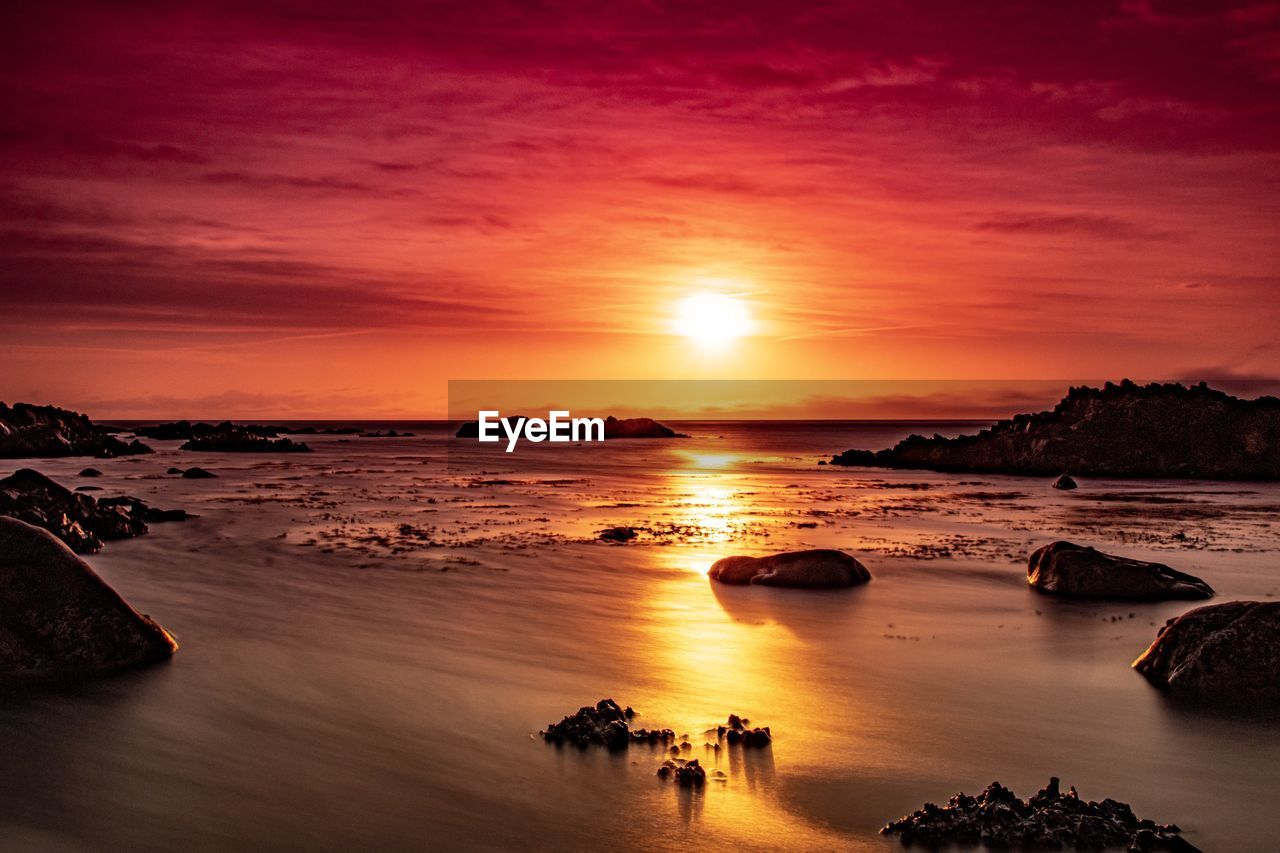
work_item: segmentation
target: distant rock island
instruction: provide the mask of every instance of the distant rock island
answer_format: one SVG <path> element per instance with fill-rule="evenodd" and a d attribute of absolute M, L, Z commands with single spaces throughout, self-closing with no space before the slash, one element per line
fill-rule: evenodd
<path fill-rule="evenodd" d="M 226 421 L 217 424 L 195 423 L 183 420 L 175 422 L 135 428 L 135 434 L 161 440 L 185 440 L 180 450 L 223 452 L 310 452 L 311 448 L 307 444 L 286 438 L 273 438 L 282 430 L 287 428 L 249 424 L 236 424 Z"/>
<path fill-rule="evenodd" d="M 0 458 L 62 457 L 87 455 L 103 458 L 151 453 L 152 449 L 139 441 L 125 442 L 110 434 L 107 428 L 94 424 L 86 415 L 52 406 L 41 406 L 17 402 L 11 407 L 0 401 Z"/>
<path fill-rule="evenodd" d="M 831 458 L 834 465 L 1035 475 L 1072 474 L 1093 476 L 1254 480 L 1280 480 L 1280 399 L 1271 396 L 1244 401 L 1201 383 L 1188 387 L 1178 383 L 1140 386 L 1128 380 L 1100 388 L 1074 387 L 1052 411 L 1019 415 L 974 434 L 955 438 L 911 436 L 889 449 L 878 451 L 848 450 Z"/>
<path fill-rule="evenodd" d="M 688 436 L 677 432 L 651 418 L 641 417 L 624 419 L 608 416 L 604 422 L 604 439 L 657 438 L 687 438 Z M 461 424 L 455 434 L 455 438 L 479 438 L 479 421 L 468 421 Z"/>

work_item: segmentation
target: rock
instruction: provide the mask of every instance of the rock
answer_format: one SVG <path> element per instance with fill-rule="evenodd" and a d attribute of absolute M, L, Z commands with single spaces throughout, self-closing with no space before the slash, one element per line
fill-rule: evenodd
<path fill-rule="evenodd" d="M 668 759 L 658 768 L 657 775 L 664 779 L 672 779 L 679 785 L 686 787 L 700 787 L 706 784 L 706 770 L 700 766 L 698 759 L 685 760 L 681 759 Z"/>
<path fill-rule="evenodd" d="M 857 559 L 841 551 L 824 549 L 788 552 L 763 557 L 731 556 L 722 559 L 713 564 L 709 572 L 711 579 L 728 584 L 755 584 L 801 588 L 834 588 L 855 586 L 870 581 L 871 575 Z"/>
<path fill-rule="evenodd" d="M 234 425 L 228 422 L 223 422 L 209 431 L 203 431 L 197 434 L 180 446 L 179 450 L 190 451 L 254 453 L 263 452 L 313 452 L 307 444 L 286 438 L 272 439 L 251 428 Z"/>
<path fill-rule="evenodd" d="M 1073 490 L 1079 487 L 1072 477 L 1064 473 L 1053 483 L 1053 488 L 1063 490 Z"/>
<path fill-rule="evenodd" d="M 102 472 L 99 470 L 91 467 L 83 469 L 79 472 L 78 476 L 88 478 L 98 477 L 102 476 Z"/>
<path fill-rule="evenodd" d="M 181 477 L 189 479 L 201 479 L 216 478 L 218 475 L 200 467 L 192 467 L 182 472 Z"/>
<path fill-rule="evenodd" d="M 921 810 L 887 824 L 880 832 L 897 836 L 905 846 L 921 845 L 930 848 L 954 845 L 1022 849 L 1095 849 L 1124 846 L 1139 850 L 1196 851 L 1195 847 L 1180 836 L 1180 828 L 1138 819 L 1127 804 L 1111 799 L 1095 802 L 1082 800 L 1073 786 L 1065 796 L 1060 790 L 1057 776 L 1043 789 L 1025 803 L 996 781 L 977 797 L 958 793 L 943 807 L 927 802 Z"/>
<path fill-rule="evenodd" d="M 717 739 L 725 739 L 730 746 L 740 745 L 746 747 L 766 747 L 772 742 L 770 727 L 749 728 L 749 720 L 742 718 L 735 714 L 730 714 L 726 724 L 716 727 Z"/>
<path fill-rule="evenodd" d="M 86 415 L 51 406 L 38 406 L 16 402 L 12 407 L 0 402 L 0 458 L 58 457 L 90 455 L 105 458 L 110 457 L 151 453 L 152 449 L 138 441 L 127 443 L 108 433 L 104 427 L 94 425 Z"/>
<path fill-rule="evenodd" d="M 614 527 L 599 531 L 598 537 L 601 541 L 616 542 L 625 542 L 630 541 L 636 538 L 638 534 L 634 527 Z"/>
<path fill-rule="evenodd" d="M 398 432 L 392 428 L 384 432 L 373 431 L 369 432 L 362 432 L 358 433 L 360 437 L 367 438 L 397 438 L 414 437 L 414 434 L 409 432 Z"/>
<path fill-rule="evenodd" d="M 176 467 L 169 467 L 166 473 L 172 475 L 181 475 L 185 473 L 184 469 Z"/>
<path fill-rule="evenodd" d="M 32 469 L 21 469 L 0 481 L 0 514 L 16 518 L 51 532 L 78 553 L 94 553 L 102 547 L 103 540 L 121 539 L 143 534 L 148 531 L 140 509 L 135 513 L 132 508 L 110 501 L 99 501 L 88 495 L 71 491 Z"/>
<path fill-rule="evenodd" d="M 1058 541 L 1040 548 L 1030 556 L 1028 568 L 1028 581 L 1033 588 L 1042 592 L 1082 598 L 1135 601 L 1152 601 L 1176 599 L 1202 599 L 1214 596 L 1214 590 L 1201 579 L 1175 570 L 1163 564 L 1136 560 L 1106 554 L 1091 548 L 1064 541 Z"/>
<path fill-rule="evenodd" d="M 1014 416 L 976 434 L 950 438 L 913 435 L 892 448 L 880 451 L 850 450 L 833 457 L 832 464 L 933 470 L 1048 475 L 1068 470 L 1088 476 L 1280 480 L 1280 399 L 1269 396 L 1245 401 L 1204 385 L 1154 384 L 1141 387 L 1127 380 L 1100 388 L 1074 387 L 1052 411 Z"/>
<path fill-rule="evenodd" d="M 0 517 L 0 676 L 61 676 L 82 675 L 166 659 L 178 648 L 173 638 L 153 620 L 136 612 L 87 565 L 48 532 L 15 519 Z"/>
<path fill-rule="evenodd" d="M 1174 696 L 1208 704 L 1274 706 L 1280 699 L 1280 602 L 1234 601 L 1199 607 L 1170 620 L 1160 629 L 1157 639 L 1132 665 L 1152 684 Z"/>
<path fill-rule="evenodd" d="M 614 749 L 626 747 L 631 739 L 627 713 L 611 699 L 602 699 L 594 707 L 584 706 L 574 715 L 565 717 L 560 723 L 550 725 L 542 733 L 544 739 L 557 744 L 568 743 L 581 747 L 595 744 Z"/>

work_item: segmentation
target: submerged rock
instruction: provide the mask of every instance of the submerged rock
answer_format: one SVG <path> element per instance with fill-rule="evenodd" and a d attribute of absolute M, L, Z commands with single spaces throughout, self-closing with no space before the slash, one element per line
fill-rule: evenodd
<path fill-rule="evenodd" d="M 1063 490 L 1073 490 L 1078 488 L 1078 485 L 1074 479 L 1067 474 L 1063 474 L 1053 483 L 1053 488 Z"/>
<path fill-rule="evenodd" d="M 62 676 L 87 674 L 166 659 L 178 648 L 174 639 L 152 619 L 135 611 L 64 544 L 44 530 L 12 518 L 0 517 L 0 676 Z"/>
<path fill-rule="evenodd" d="M 1021 849 L 1096 849 L 1125 846 L 1134 851 L 1193 851 L 1197 849 L 1179 835 L 1180 827 L 1137 818 L 1129 805 L 1109 798 L 1099 802 L 1082 800 L 1073 786 L 1066 795 L 1059 790 L 1059 779 L 1053 776 L 1047 786 L 1025 803 L 997 781 L 976 797 L 958 793 L 943 807 L 927 802 L 922 809 L 886 825 L 880 832 L 898 836 L 904 845 L 936 846 L 955 845 Z"/>
<path fill-rule="evenodd" d="M 1175 570 L 1163 564 L 1136 560 L 1102 553 L 1095 549 L 1064 541 L 1058 541 L 1040 548 L 1030 556 L 1028 568 L 1028 581 L 1033 588 L 1042 592 L 1082 598 L 1139 601 L 1152 601 L 1174 599 L 1202 599 L 1214 596 L 1214 590 L 1201 579 Z"/>
<path fill-rule="evenodd" d="M 832 464 L 914 469 L 1048 475 L 1068 470 L 1088 476 L 1137 477 L 1280 480 L 1280 399 L 1271 396 L 1246 401 L 1209 388 L 1205 385 L 1153 384 L 1141 387 L 1127 380 L 1100 388 L 1074 387 L 1052 411 L 1014 416 L 976 434 L 950 438 L 913 435 L 892 448 L 880 451 L 850 450 L 833 457 Z"/>
<path fill-rule="evenodd" d="M 714 563 L 709 571 L 710 578 L 723 583 L 738 585 L 754 584 L 812 589 L 850 587 L 868 582 L 872 577 L 865 567 L 854 557 L 838 550 L 817 549 L 795 552 L 788 552 L 762 557 L 734 556 L 724 558 Z"/>
<path fill-rule="evenodd" d="M 1230 705 L 1238 703 L 1272 705 L 1280 700 L 1280 602 L 1233 601 L 1194 609 L 1170 620 L 1160 630 L 1156 640 L 1132 665 L 1155 686 L 1175 696 L 1209 704 Z"/>
<path fill-rule="evenodd" d="M 102 472 L 94 468 L 90 467 L 84 469 L 79 472 L 78 477 L 93 478 L 102 476 Z"/>
<path fill-rule="evenodd" d="M 658 768 L 657 775 L 662 778 L 674 780 L 676 784 L 686 787 L 700 787 L 705 785 L 707 776 L 704 768 L 700 766 L 698 759 L 685 760 L 681 759 L 668 759 Z"/>
<path fill-rule="evenodd" d="M 103 458 L 151 453 L 153 449 L 137 441 L 127 443 L 108 433 L 105 428 L 93 424 L 86 415 L 52 406 L 39 406 L 16 402 L 12 407 L 0 402 L 0 458 L 58 457 L 91 455 Z"/>
<path fill-rule="evenodd" d="M 638 535 L 636 529 L 631 527 L 615 527 L 602 530 L 598 533 L 598 538 L 603 541 L 614 542 L 626 542 L 635 539 Z"/>
<path fill-rule="evenodd" d="M 201 479 L 216 478 L 218 475 L 200 467 L 193 467 L 181 472 L 181 477 L 189 479 Z"/>

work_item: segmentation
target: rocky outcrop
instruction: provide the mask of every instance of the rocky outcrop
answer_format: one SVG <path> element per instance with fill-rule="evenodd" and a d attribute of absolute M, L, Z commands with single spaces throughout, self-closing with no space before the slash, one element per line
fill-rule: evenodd
<path fill-rule="evenodd" d="M 90 455 L 103 458 L 151 453 L 151 448 L 135 440 L 127 443 L 108 433 L 105 428 L 93 424 L 86 415 L 51 406 L 38 406 L 16 402 L 12 407 L 0 402 L 0 458 L 34 458 Z"/>
<path fill-rule="evenodd" d="M 1067 474 L 1063 474 L 1053 483 L 1053 488 L 1061 490 L 1073 490 L 1078 488 L 1078 484 L 1072 477 Z"/>
<path fill-rule="evenodd" d="M 927 802 L 922 809 L 886 825 L 880 832 L 898 837 L 905 846 L 941 847 L 952 845 L 975 846 L 1004 849 L 1067 849 L 1088 850 L 1125 847 L 1134 851 L 1193 851 L 1197 849 L 1180 836 L 1180 827 L 1137 818 L 1128 804 L 1109 798 L 1099 802 L 1081 800 L 1074 786 L 1064 795 L 1060 790 L 1058 777 L 1051 778 L 1049 784 L 1026 802 L 995 781 L 977 797 L 960 793 L 951 797 L 946 807 Z"/>
<path fill-rule="evenodd" d="M 1006 419 L 979 433 L 955 438 L 911 436 L 890 449 L 878 451 L 850 450 L 833 457 L 832 464 L 894 468 L 1046 475 L 1069 471 L 1086 476 L 1280 480 L 1280 399 L 1271 396 L 1246 401 L 1200 385 L 1158 384 L 1139 386 L 1126 380 L 1118 385 L 1109 383 L 1102 388 L 1074 387 L 1053 410 Z"/>
<path fill-rule="evenodd" d="M 841 551 L 824 549 L 797 551 L 762 557 L 733 556 L 724 558 L 713 564 L 709 572 L 711 579 L 728 584 L 740 585 L 753 584 L 812 589 L 850 587 L 868 582 L 872 576 L 857 559 Z"/>
<path fill-rule="evenodd" d="M 142 501 L 131 497 L 96 498 L 67 489 L 39 472 L 31 469 L 21 469 L 12 475 L 0 480 L 0 516 L 9 516 L 49 531 L 77 553 L 94 553 L 101 549 L 103 542 L 142 535 L 148 531 L 148 522 L 182 520 L 187 514 L 180 510 L 161 510 L 150 507 Z"/>
<path fill-rule="evenodd" d="M 184 440 L 181 450 L 223 452 L 312 452 L 307 444 L 284 438 L 275 438 L 281 431 L 291 431 L 285 427 L 248 424 L 234 424 L 228 421 L 212 424 L 200 422 L 182 421 L 135 428 L 135 434 L 161 440 Z M 308 434 L 315 434 L 316 430 L 312 427 Z"/>
<path fill-rule="evenodd" d="M 601 745 L 611 749 L 625 748 L 633 737 L 629 729 L 629 721 L 636 713 L 630 708 L 623 709 L 611 699 L 602 699 L 594 707 L 584 706 L 575 714 L 565 717 L 561 722 L 548 726 L 541 734 L 547 741 L 557 744 L 569 743 L 581 747 L 592 745 Z"/>
<path fill-rule="evenodd" d="M 0 676 L 36 676 L 51 677 L 83 675 L 166 659 L 178 649 L 175 641 L 159 624 L 134 610 L 86 564 L 48 532 L 13 518 L 0 517 Z"/>
<path fill-rule="evenodd" d="M 1042 592 L 1081 598 L 1132 601 L 1148 601 L 1211 598 L 1214 594 L 1213 589 L 1201 579 L 1175 570 L 1163 564 L 1136 560 L 1102 553 L 1093 548 L 1059 540 L 1036 550 L 1029 559 L 1028 580 L 1032 588 Z"/>
<path fill-rule="evenodd" d="M 670 779 L 682 787 L 702 787 L 706 782 L 707 777 L 706 772 L 697 759 L 688 760 L 680 759 L 668 759 L 659 767 L 657 774 L 660 778 Z"/>
<path fill-rule="evenodd" d="M 718 726 L 715 731 L 718 739 L 725 739 L 730 746 L 740 745 L 746 747 L 764 747 L 769 745 L 772 740 L 770 727 L 750 727 L 750 721 L 735 714 L 730 714 L 725 725 Z"/>
<path fill-rule="evenodd" d="M 635 528 L 622 526 L 603 529 L 598 532 L 598 539 L 602 541 L 622 543 L 630 541 L 637 538 L 638 532 Z"/>
<path fill-rule="evenodd" d="M 1161 628 L 1156 640 L 1132 665 L 1155 686 L 1174 696 L 1208 704 L 1225 705 L 1247 704 L 1273 707 L 1280 699 L 1280 602 L 1235 601 L 1199 607 L 1170 620 Z"/>
<path fill-rule="evenodd" d="M 188 479 L 206 479 L 217 478 L 218 475 L 203 468 L 197 466 L 181 471 L 181 477 Z"/>

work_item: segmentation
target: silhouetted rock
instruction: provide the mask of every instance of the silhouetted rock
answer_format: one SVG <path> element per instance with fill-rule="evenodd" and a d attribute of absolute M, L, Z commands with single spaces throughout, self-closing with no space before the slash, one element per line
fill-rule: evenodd
<path fill-rule="evenodd" d="M 153 620 L 136 612 L 87 565 L 48 532 L 15 519 L 0 516 L 0 676 L 66 676 L 87 674 L 166 659 L 178 648 L 173 638 Z"/>
<path fill-rule="evenodd" d="M 184 469 L 176 467 L 169 467 L 166 473 L 173 475 L 181 475 L 185 473 Z"/>
<path fill-rule="evenodd" d="M 99 469 L 91 468 L 86 468 L 80 471 L 78 475 L 79 477 L 92 478 L 102 476 L 102 472 Z"/>
<path fill-rule="evenodd" d="M 818 549 L 783 553 L 763 557 L 731 556 L 722 559 L 713 564 L 709 572 L 711 578 L 722 583 L 739 585 L 752 584 L 801 588 L 834 588 L 855 586 L 869 581 L 872 575 L 854 557 L 837 550 Z"/>
<path fill-rule="evenodd" d="M 1234 705 L 1241 703 L 1274 707 L 1280 699 L 1280 602 L 1235 601 L 1199 607 L 1168 621 L 1152 644 L 1132 665 L 1151 683 L 1175 696 L 1209 704 Z"/>
<path fill-rule="evenodd" d="M 182 472 L 181 477 L 189 479 L 203 479 L 216 478 L 218 475 L 200 467 L 192 467 Z"/>
<path fill-rule="evenodd" d="M 285 438 L 274 439 L 279 432 L 306 432 L 311 435 L 317 431 L 313 428 L 295 430 L 287 427 L 251 424 L 236 424 L 226 421 L 217 424 L 183 421 L 140 427 L 135 430 L 137 434 L 161 440 L 185 440 L 180 450 L 222 452 L 312 452 L 308 445 Z"/>
<path fill-rule="evenodd" d="M 104 458 L 149 453 L 152 449 L 138 441 L 126 443 L 110 434 L 104 427 L 94 425 L 86 415 L 51 406 L 38 406 L 16 402 L 12 407 L 0 402 L 0 458 L 56 457 L 90 455 Z"/>
<path fill-rule="evenodd" d="M 631 527 L 613 527 L 599 531 L 598 538 L 603 541 L 614 542 L 626 542 L 635 539 L 638 535 L 636 529 Z"/>
<path fill-rule="evenodd" d="M 1200 384 L 1190 387 L 1174 384 L 1139 386 L 1126 380 L 1118 385 L 1108 383 L 1101 389 L 1074 387 L 1052 411 L 1019 415 L 973 435 L 954 438 L 911 436 L 892 448 L 876 452 L 851 449 L 832 458 L 833 464 L 898 468 L 1047 475 L 1067 470 L 1090 476 L 1133 477 L 1165 477 L 1280 480 L 1280 399 L 1271 396 L 1245 401 Z"/>
<path fill-rule="evenodd" d="M 1137 818 L 1129 805 L 1109 798 L 1099 802 L 1083 801 L 1073 786 L 1066 795 L 1061 793 L 1057 776 L 1044 788 L 1025 803 L 996 781 L 977 797 L 960 793 L 951 797 L 946 807 L 927 802 L 921 810 L 887 824 L 880 832 L 898 836 L 905 846 L 939 847 L 953 845 L 1022 849 L 1067 849 L 1088 850 L 1126 846 L 1131 850 L 1197 851 L 1195 847 L 1180 836 L 1181 828 Z"/>
<path fill-rule="evenodd" d="M 1081 598 L 1140 601 L 1210 598 L 1214 595 L 1213 589 L 1201 579 L 1175 570 L 1163 564 L 1136 560 L 1102 553 L 1095 549 L 1064 541 L 1058 541 L 1036 550 L 1029 559 L 1028 580 L 1033 588 L 1042 592 Z"/>
<path fill-rule="evenodd" d="M 1067 474 L 1063 474 L 1053 483 L 1053 488 L 1063 490 L 1073 490 L 1079 487 L 1074 479 Z"/>
<path fill-rule="evenodd" d="M 735 714 L 730 714 L 725 725 L 718 726 L 716 730 L 718 739 L 725 739 L 730 746 L 759 747 L 768 746 L 772 740 L 770 727 L 750 727 L 750 721 Z"/>
<path fill-rule="evenodd" d="M 556 744 L 570 743 L 583 748 L 594 743 L 613 749 L 626 747 L 632 739 L 628 721 L 635 713 L 629 708 L 624 711 L 611 699 L 602 699 L 594 707 L 584 706 L 574 715 L 565 717 L 560 723 L 550 725 L 541 733 L 545 739 Z"/>
<path fill-rule="evenodd" d="M 365 432 L 359 432 L 358 435 L 364 438 L 395 438 L 414 437 L 414 434 L 409 432 L 398 432 L 392 429 L 382 432 L 377 431 Z"/>
<path fill-rule="evenodd" d="M 698 759 L 687 760 L 681 759 L 668 759 L 658 768 L 657 775 L 664 779 L 672 779 L 676 784 L 686 787 L 700 787 L 706 784 L 706 770 L 700 766 Z"/>

